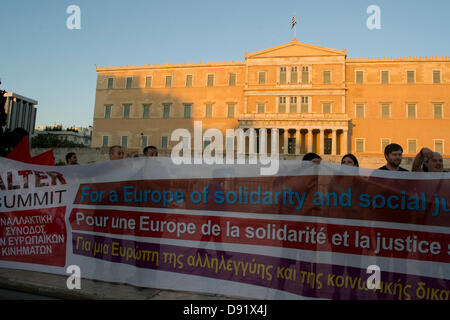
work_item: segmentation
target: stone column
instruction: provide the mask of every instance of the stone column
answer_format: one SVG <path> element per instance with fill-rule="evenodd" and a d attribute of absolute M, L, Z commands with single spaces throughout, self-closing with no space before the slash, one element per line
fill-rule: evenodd
<path fill-rule="evenodd" d="M 320 139 L 317 139 L 317 140 L 319 143 L 319 154 L 321 157 L 324 153 L 324 143 L 325 135 L 324 133 L 325 131 L 322 127 L 320 130 Z"/>
<path fill-rule="evenodd" d="M 331 153 L 332 155 L 336 155 L 337 153 L 337 131 L 334 127 L 332 130 L 332 148 Z"/>
<path fill-rule="evenodd" d="M 300 154 L 301 142 L 301 134 L 300 130 L 302 129 L 298 128 L 296 130 L 296 153 L 294 154 L 298 155 Z"/>
<path fill-rule="evenodd" d="M 308 140 L 307 151 L 308 153 L 312 152 L 313 144 L 313 130 L 312 128 L 308 128 Z"/>
<path fill-rule="evenodd" d="M 270 128 L 271 133 L 270 136 L 270 146 L 271 144 L 270 153 L 271 155 L 275 154 L 279 154 L 279 129 L 277 128 Z"/>

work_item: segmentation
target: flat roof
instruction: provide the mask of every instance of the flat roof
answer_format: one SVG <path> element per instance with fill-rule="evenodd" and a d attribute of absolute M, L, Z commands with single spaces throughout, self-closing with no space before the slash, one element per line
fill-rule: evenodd
<path fill-rule="evenodd" d="M 8 97 L 13 97 L 18 99 L 23 100 L 29 103 L 36 105 L 38 104 L 38 101 L 12 92 L 8 92 L 3 96 Z"/>

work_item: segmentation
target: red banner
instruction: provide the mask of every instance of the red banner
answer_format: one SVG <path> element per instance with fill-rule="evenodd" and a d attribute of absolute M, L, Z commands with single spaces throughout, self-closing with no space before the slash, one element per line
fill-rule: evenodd
<path fill-rule="evenodd" d="M 65 207 L 59 207 L 55 208 L 51 208 L 22 211 L 4 212 L 0 212 L 0 260 L 12 261 L 30 263 L 54 266 L 64 266 L 66 257 L 66 240 L 67 236 L 64 218 L 65 211 Z"/>

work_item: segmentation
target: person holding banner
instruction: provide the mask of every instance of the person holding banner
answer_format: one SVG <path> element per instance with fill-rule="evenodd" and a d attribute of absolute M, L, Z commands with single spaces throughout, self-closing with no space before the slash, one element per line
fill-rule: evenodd
<path fill-rule="evenodd" d="M 143 152 L 144 156 L 149 157 L 157 157 L 158 155 L 158 151 L 156 147 L 154 146 L 146 146 L 143 150 Z"/>
<path fill-rule="evenodd" d="M 438 152 L 434 152 L 424 146 L 416 156 L 413 163 L 412 167 L 412 171 L 417 172 L 444 172 L 443 167 L 443 158 Z"/>
<path fill-rule="evenodd" d="M 349 153 L 349 154 L 344 155 L 341 160 L 341 165 L 345 165 L 359 167 L 359 164 L 357 159 L 354 155 Z"/>
<path fill-rule="evenodd" d="M 304 161 L 312 161 L 313 163 L 320 164 L 320 163 L 322 159 L 318 154 L 312 152 L 310 153 L 305 154 L 303 158 L 301 159 Z"/>
<path fill-rule="evenodd" d="M 385 166 L 378 168 L 378 170 L 402 171 L 408 171 L 408 170 L 401 167 L 400 166 L 402 159 L 403 148 L 399 145 L 395 143 L 391 143 L 385 147 L 384 155 L 387 162 Z"/>
<path fill-rule="evenodd" d="M 78 163 L 77 161 L 77 157 L 75 153 L 74 152 L 70 152 L 68 153 L 67 153 L 65 158 L 66 160 L 67 165 L 77 165 Z"/>
<path fill-rule="evenodd" d="M 121 146 L 117 145 L 113 146 L 111 146 L 109 150 L 109 156 L 110 160 L 119 160 L 124 158 L 124 152 Z"/>

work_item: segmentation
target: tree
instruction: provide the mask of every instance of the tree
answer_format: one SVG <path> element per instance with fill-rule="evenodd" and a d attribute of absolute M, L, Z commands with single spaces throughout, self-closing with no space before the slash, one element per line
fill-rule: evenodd
<path fill-rule="evenodd" d="M 80 144 L 65 140 L 60 139 L 58 136 L 50 134 L 39 134 L 31 139 L 31 147 L 34 148 L 67 148 L 86 147 L 82 144 Z"/>

